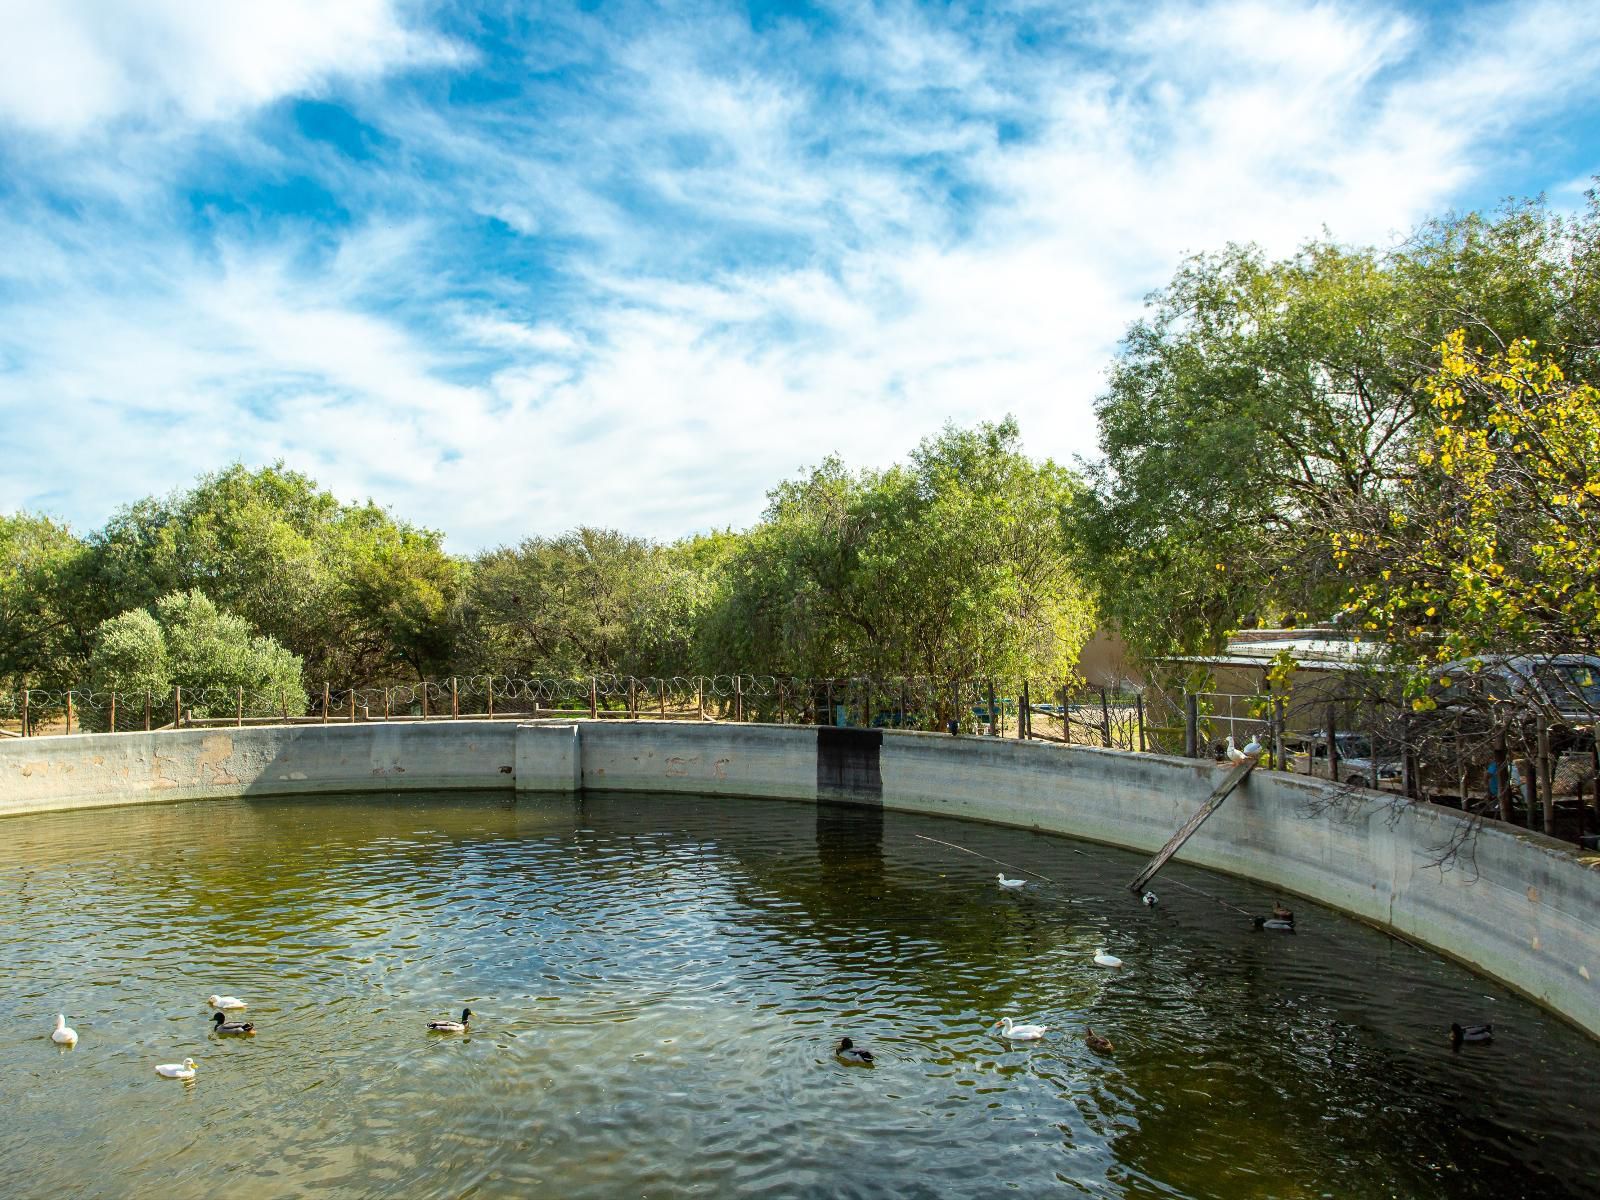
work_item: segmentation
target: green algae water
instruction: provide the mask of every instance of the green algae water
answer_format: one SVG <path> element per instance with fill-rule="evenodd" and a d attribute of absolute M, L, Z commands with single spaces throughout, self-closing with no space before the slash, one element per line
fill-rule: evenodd
<path fill-rule="evenodd" d="M 0 1195 L 23 1197 L 405 1196 L 538 1197 L 808 1196 L 1439 1197 L 1595 1196 L 1600 1180 L 1600 1054 L 1582 1034 L 1465 969 L 1301 901 L 1294 935 L 1256 933 L 1236 909 L 1267 911 L 1270 891 L 1177 865 L 1162 873 L 1153 910 L 1122 890 L 1143 860 L 1130 854 L 1004 828 L 781 802 L 591 795 L 578 802 L 458 795 L 217 801 L 24 817 L 0 822 Z M 260 1033 L 248 1040 L 212 1036 L 205 1000 L 214 991 L 244 996 Z M 987 1030 L 1001 1014 L 1051 1026 L 1043 1043 L 1010 1047 Z M 995 885 L 996 864 L 939 843 L 943 840 L 1049 878 L 1013 894 Z M 1494 1022 L 1495 1043 L 1451 1050 L 1450 1020 Z M 874 1067 L 845 1066 L 830 1051 L 842 1034 L 873 1048 Z M 190 1056 L 199 1064 L 193 1085 L 158 1079 L 153 1066 Z M 429 1035 L 426 1021 L 475 1011 L 467 1035 Z M 57 1010 L 80 1032 L 71 1051 L 48 1039 Z M 1091 965 L 1100 945 L 1126 961 L 1120 972 Z M 1098 1055 L 1081 1040 L 1088 1025 L 1116 1044 Z"/>

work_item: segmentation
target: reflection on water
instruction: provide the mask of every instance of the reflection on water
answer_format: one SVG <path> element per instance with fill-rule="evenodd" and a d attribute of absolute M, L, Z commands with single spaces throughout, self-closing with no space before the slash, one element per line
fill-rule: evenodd
<path fill-rule="evenodd" d="M 1137 857 L 1024 832 L 852 809 L 744 801 L 589 796 L 580 803 L 458 796 L 224 801 L 8 819 L 0 851 L 0 1193 L 19 1196 L 411 1195 L 534 1196 L 988 1196 L 1007 1189 L 1102 1196 L 1322 1197 L 1594 1195 L 1600 1067 L 1593 1043 L 1505 991 L 1427 954 L 1300 902 L 1297 935 L 1261 935 L 1222 903 L 1265 912 L 1272 895 L 1250 885 L 1171 866 L 1158 882 L 1162 905 L 1148 910 L 1121 889 Z M 204 997 L 219 990 L 245 996 L 260 1034 L 242 1041 L 209 1035 Z M 1012 1050 L 985 1030 L 1002 1013 L 1053 1026 L 1044 1044 Z M 1056 881 L 1012 894 L 995 887 L 995 863 L 927 839 L 937 837 Z M 1452 1053 L 1445 1032 L 1451 1019 L 1494 1021 L 1497 1042 Z M 843 1033 L 872 1046 L 877 1066 L 849 1069 L 828 1052 Z M 424 1022 L 469 1005 L 477 1015 L 467 1036 L 428 1036 Z M 154 1063 L 197 1059 L 193 1086 L 157 1079 Z M 81 1033 L 68 1052 L 47 1037 L 57 1010 Z M 1088 1023 L 1117 1042 L 1111 1057 L 1092 1054 L 1080 1039 Z M 1100 944 L 1128 963 L 1120 973 L 1089 965 Z"/>

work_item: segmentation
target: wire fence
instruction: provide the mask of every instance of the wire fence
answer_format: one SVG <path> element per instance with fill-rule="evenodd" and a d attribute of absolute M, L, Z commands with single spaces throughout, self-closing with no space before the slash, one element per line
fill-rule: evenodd
<path fill-rule="evenodd" d="M 816 679 L 742 673 L 696 676 L 652 677 L 613 675 L 566 677 L 461 676 L 407 683 L 268 693 L 241 688 L 174 688 L 165 690 L 29 689 L 0 693 L 0 735 L 18 737 L 157 730 L 192 726 L 464 719 L 525 719 L 562 716 L 675 720 L 725 720 L 790 724 L 826 724 L 1024 737 L 1131 750 L 1145 750 L 1142 691 L 1135 688 L 1099 688 L 984 679 L 945 680 L 851 676 Z"/>

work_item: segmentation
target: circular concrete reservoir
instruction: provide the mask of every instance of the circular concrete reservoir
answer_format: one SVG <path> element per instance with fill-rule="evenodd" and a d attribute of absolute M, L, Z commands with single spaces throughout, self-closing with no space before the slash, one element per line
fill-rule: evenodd
<path fill-rule="evenodd" d="M 1592 1195 L 1600 1164 L 1594 1117 L 1600 1067 L 1590 1039 L 1505 987 L 1370 927 L 1296 899 L 1296 933 L 1257 933 L 1246 915 L 1270 910 L 1273 890 L 1176 863 L 1160 875 L 1153 909 L 1123 890 L 1145 855 L 1012 828 L 879 809 L 648 792 L 570 796 L 422 792 L 233 798 L 11 817 L 0 850 L 0 1108 L 7 1116 L 0 1161 L 7 1196 L 886 1196 L 1481 1197 Z M 247 999 L 255 1037 L 214 1036 L 206 997 L 222 991 Z M 1051 1027 L 1039 1044 L 1006 1044 L 988 1029 L 1003 1014 Z M 1494 1043 L 1451 1049 L 1450 1021 L 1494 1022 Z M 872 1067 L 846 1065 L 831 1050 L 847 1034 L 875 1052 Z M 189 1056 L 199 1064 L 192 1085 L 157 1078 L 152 1067 Z M 468 1034 L 430 1035 L 426 1021 L 474 1010 Z M 57 1010 L 81 1035 L 70 1051 L 48 1037 Z M 1100 946 L 1124 960 L 1120 971 L 1092 965 Z M 1015 892 L 996 885 L 999 869 L 1029 881 Z M 1089 1026 L 1115 1044 L 1104 1053 L 1085 1044 Z"/>

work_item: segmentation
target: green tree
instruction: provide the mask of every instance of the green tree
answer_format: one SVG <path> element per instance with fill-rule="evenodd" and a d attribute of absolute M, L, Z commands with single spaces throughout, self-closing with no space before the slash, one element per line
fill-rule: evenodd
<path fill-rule="evenodd" d="M 0 516 L 0 687 L 19 687 L 24 679 L 35 686 L 71 687 L 76 667 L 82 664 L 88 648 L 88 632 L 83 623 L 82 605 L 78 601 L 84 573 L 86 546 L 66 528 L 44 516 L 20 512 L 10 516 Z"/>
<path fill-rule="evenodd" d="M 1076 486 L 1070 473 L 1050 462 L 1034 463 L 1021 452 L 1017 424 L 1009 418 L 965 431 L 952 427 L 922 443 L 905 466 L 851 473 L 836 458 L 770 492 L 765 520 L 745 537 L 725 566 L 719 598 L 706 615 L 702 652 L 710 667 L 731 665 L 810 676 L 869 672 L 879 676 L 1067 678 L 1091 626 L 1091 611 L 1073 571 L 1057 516 Z"/>
<path fill-rule="evenodd" d="M 245 619 L 221 610 L 199 590 L 171 593 L 157 600 L 153 612 L 135 608 L 103 622 L 97 629 L 89 666 L 94 691 L 141 694 L 147 690 L 165 698 L 175 687 L 183 688 L 187 699 L 184 707 L 198 717 L 234 713 L 240 688 L 258 709 L 304 714 L 307 704 L 299 659 L 269 638 L 256 634 Z"/>
<path fill-rule="evenodd" d="M 1496 214 L 1441 217 L 1389 253 L 1316 241 L 1288 260 L 1270 262 L 1254 247 L 1236 247 L 1188 260 L 1128 333 L 1097 406 L 1103 458 L 1088 470 L 1088 487 L 1067 512 L 1067 526 L 1108 619 L 1146 656 L 1217 648 L 1229 630 L 1251 621 L 1331 615 L 1347 583 L 1334 568 L 1325 532 L 1362 496 L 1392 488 L 1408 471 L 1420 422 L 1427 420 L 1431 349 L 1466 318 L 1490 341 L 1536 336 L 1564 370 L 1592 371 L 1600 330 L 1600 217 L 1593 196 L 1586 215 L 1568 221 L 1535 202 L 1510 204 Z"/>

